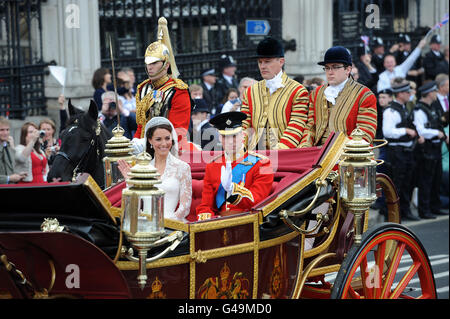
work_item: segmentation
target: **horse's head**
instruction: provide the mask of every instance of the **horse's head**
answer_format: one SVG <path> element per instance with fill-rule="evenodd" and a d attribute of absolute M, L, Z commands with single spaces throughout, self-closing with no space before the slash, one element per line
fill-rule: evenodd
<path fill-rule="evenodd" d="M 69 100 L 69 112 L 70 118 L 67 126 L 61 134 L 61 146 L 60 150 L 55 158 L 47 179 L 50 182 L 59 178 L 63 181 L 71 181 L 76 174 L 85 172 L 91 174 L 98 184 L 103 187 L 104 181 L 102 169 L 102 159 L 104 156 L 104 149 L 107 140 L 112 136 L 98 120 L 98 111 L 96 103 L 92 99 L 87 113 L 75 108 Z"/>

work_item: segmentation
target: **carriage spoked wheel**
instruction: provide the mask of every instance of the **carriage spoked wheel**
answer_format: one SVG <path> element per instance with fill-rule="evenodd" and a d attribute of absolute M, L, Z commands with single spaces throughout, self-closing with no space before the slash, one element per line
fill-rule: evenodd
<path fill-rule="evenodd" d="M 363 234 L 362 242 L 359 246 L 353 245 L 344 259 L 333 286 L 331 294 L 331 299 L 436 299 L 436 291 L 433 273 L 428 257 L 421 243 L 415 235 L 405 226 L 393 223 L 382 223 Z"/>

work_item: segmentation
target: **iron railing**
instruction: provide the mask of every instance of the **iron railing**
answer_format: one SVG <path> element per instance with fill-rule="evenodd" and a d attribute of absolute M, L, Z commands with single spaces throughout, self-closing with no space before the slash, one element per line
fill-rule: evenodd
<path fill-rule="evenodd" d="M 146 77 L 143 59 L 146 47 L 157 39 L 156 31 L 158 18 L 164 16 L 167 20 L 173 48 L 176 56 L 176 62 L 181 74 L 181 78 L 189 84 L 200 81 L 200 71 L 205 68 L 217 68 L 219 59 L 222 54 L 230 54 L 237 62 L 237 77 L 251 76 L 259 79 L 259 73 L 256 62 L 252 57 L 255 53 L 255 49 L 258 39 L 246 35 L 244 22 L 248 19 L 263 19 L 269 22 L 271 35 L 281 38 L 281 0 L 249 0 L 245 1 L 235 0 L 119 0 L 113 1 L 99 0 L 100 29 L 102 66 L 110 68 L 109 45 L 108 40 L 111 35 L 117 68 L 130 67 L 135 70 L 137 83 L 143 81 Z"/>
<path fill-rule="evenodd" d="M 0 115 L 7 116 L 11 118 L 23 119 L 30 115 L 46 115 L 46 100 L 44 90 L 44 78 L 46 65 L 42 60 L 41 11 L 41 0 L 2 0 L 0 4 Z"/>

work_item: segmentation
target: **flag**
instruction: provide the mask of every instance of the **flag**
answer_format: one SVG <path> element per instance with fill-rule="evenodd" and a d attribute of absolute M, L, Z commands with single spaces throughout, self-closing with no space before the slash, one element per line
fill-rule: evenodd
<path fill-rule="evenodd" d="M 361 36 L 361 40 L 363 41 L 365 50 L 365 54 L 366 54 L 370 53 L 369 42 L 369 36 Z"/>
<path fill-rule="evenodd" d="M 447 23 L 448 23 L 449 19 L 449 14 L 447 13 L 440 22 L 435 25 L 432 30 L 435 30 L 440 28 Z"/>
<path fill-rule="evenodd" d="M 361 40 L 363 41 L 366 46 L 370 45 L 369 44 L 369 37 L 367 36 L 361 36 Z"/>
<path fill-rule="evenodd" d="M 64 91 L 66 79 L 66 69 L 65 67 L 57 66 L 49 66 L 49 69 L 51 73 L 55 78 L 61 85 L 63 88 L 62 94 L 64 95 Z"/>

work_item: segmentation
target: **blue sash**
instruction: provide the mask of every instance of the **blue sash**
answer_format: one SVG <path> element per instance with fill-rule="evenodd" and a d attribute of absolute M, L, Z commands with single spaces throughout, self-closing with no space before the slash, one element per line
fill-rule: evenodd
<path fill-rule="evenodd" d="M 260 159 L 258 156 L 248 155 L 245 159 L 236 165 L 232 170 L 232 182 L 238 184 L 242 181 L 244 177 L 248 172 Z M 226 192 L 221 183 L 220 182 L 216 197 L 216 205 L 219 210 L 226 201 Z M 245 165 L 241 162 L 249 162 L 253 165 Z"/>

